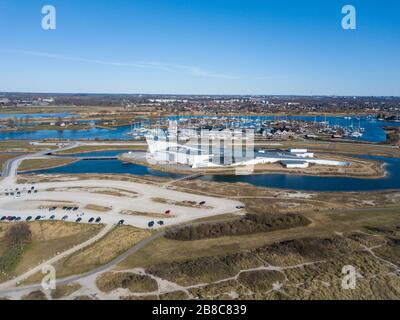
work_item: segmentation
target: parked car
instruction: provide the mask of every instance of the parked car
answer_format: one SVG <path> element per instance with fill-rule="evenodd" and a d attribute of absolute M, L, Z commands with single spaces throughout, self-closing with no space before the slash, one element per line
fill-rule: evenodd
<path fill-rule="evenodd" d="M 42 217 L 40 216 L 36 216 L 35 220 L 37 221 L 41 219 Z"/>
<path fill-rule="evenodd" d="M 118 221 L 117 225 L 123 225 L 124 224 L 124 220 L 123 219 L 119 221 Z"/>
<path fill-rule="evenodd" d="M 7 217 L 6 216 L 2 216 L 0 219 L 0 221 L 2 221 L 6 220 Z"/>
<path fill-rule="evenodd" d="M 77 211 L 79 208 L 80 207 L 75 207 L 74 206 L 73 211 Z"/>
<path fill-rule="evenodd" d="M 164 225 L 164 221 L 161 220 L 157 222 L 160 226 Z"/>
<path fill-rule="evenodd" d="M 94 220 L 94 218 L 92 216 L 88 221 L 88 223 L 92 223 Z"/>
<path fill-rule="evenodd" d="M 154 225 L 154 221 L 150 221 L 149 223 L 148 221 L 148 227 L 153 227 Z"/>
<path fill-rule="evenodd" d="M 26 221 L 31 221 L 32 220 L 32 216 L 28 216 L 26 219 Z"/>
<path fill-rule="evenodd" d="M 238 205 L 240 206 L 236 206 L 236 209 L 243 209 L 246 207 L 243 205 Z"/>
<path fill-rule="evenodd" d="M 81 216 L 80 218 L 79 216 L 76 220 L 77 223 L 81 222 L 82 220 Z"/>
<path fill-rule="evenodd" d="M 34 190 L 34 193 L 38 193 L 38 190 Z"/>
<path fill-rule="evenodd" d="M 98 223 L 102 220 L 101 219 L 99 216 L 98 218 L 96 218 L 95 222 Z"/>
<path fill-rule="evenodd" d="M 62 218 L 62 221 L 64 221 L 68 219 L 68 215 L 64 215 Z"/>
<path fill-rule="evenodd" d="M 15 221 L 20 221 L 21 219 L 21 217 L 17 217 L 16 216 Z"/>
<path fill-rule="evenodd" d="M 165 214 L 170 214 L 171 212 L 171 210 L 167 210 L 166 209 Z"/>
<path fill-rule="evenodd" d="M 198 204 L 201 205 L 207 204 L 206 203 L 206 201 L 202 201 Z"/>
<path fill-rule="evenodd" d="M 51 215 L 53 216 L 49 216 L 51 217 L 48 219 L 53 220 L 55 219 L 55 215 Z"/>

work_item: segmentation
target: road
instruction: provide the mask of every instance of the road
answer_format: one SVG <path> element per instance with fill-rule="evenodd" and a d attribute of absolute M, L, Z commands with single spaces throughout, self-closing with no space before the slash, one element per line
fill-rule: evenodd
<path fill-rule="evenodd" d="M 139 242 L 123 253 L 114 259 L 107 263 L 99 267 L 79 275 L 76 275 L 61 279 L 56 280 L 56 285 L 64 285 L 76 282 L 89 277 L 96 276 L 102 273 L 110 271 L 117 265 L 126 259 L 126 258 L 140 250 L 154 241 L 166 235 L 166 229 L 162 229 L 157 232 Z M 7 288 L 2 284 L 0 286 L 0 296 L 7 296 L 7 294 L 15 293 L 23 291 L 30 291 L 43 289 L 42 288 L 41 284 L 36 284 L 17 287 Z M 185 226 L 195 226 L 206 223 L 204 222 L 192 222 L 194 223 L 185 224 Z M 232 218 L 218 220 L 219 222 L 228 221 L 232 220 Z M 41 264 L 41 266 L 50 264 L 50 261 Z M 24 274 L 18 278 L 25 279 Z M 65 256 L 62 253 L 63 257 L 55 261 L 58 261 Z M 15 283 L 14 279 L 10 284 Z M 41 268 L 36 271 L 40 272 Z"/>
<path fill-rule="evenodd" d="M 171 216 L 163 219 L 168 226 L 174 225 L 206 217 L 241 211 L 235 207 L 242 205 L 240 201 L 188 193 L 168 189 L 158 185 L 126 181 L 100 180 L 74 180 L 70 181 L 37 183 L 34 188 L 39 191 L 36 195 L 25 192 L 19 198 L 7 196 L 0 189 L 0 207 L 3 215 L 17 215 L 24 219 L 29 215 L 40 214 L 44 213 L 40 206 L 49 202 L 68 201 L 76 203 L 82 208 L 89 204 L 112 207 L 109 212 L 96 212 L 95 214 L 102 217 L 102 223 L 107 224 L 99 234 L 83 243 L 60 254 L 37 266 L 25 273 L 5 283 L 0 284 L 1 294 L 25 290 L 31 287 L 15 288 L 18 283 L 38 272 L 46 265 L 53 264 L 63 258 L 95 242 L 108 233 L 119 219 L 124 219 L 126 224 L 143 228 L 147 228 L 148 221 L 154 219 L 140 214 L 131 215 L 121 214 L 123 210 L 133 210 L 144 213 L 153 212 L 163 215 L 166 208 L 172 211 Z M 48 150 L 36 153 L 17 157 L 10 160 L 4 166 L 4 175 L 0 181 L 0 188 L 5 189 L 18 186 L 22 191 L 22 186 L 16 183 L 19 165 L 23 160 L 46 157 Z M 149 243 L 165 234 L 163 229 L 150 237 L 140 242 L 112 261 L 101 267 L 84 274 L 61 280 L 57 283 L 61 284 L 75 281 L 106 270 L 114 266 Z M 119 196 L 97 193 L 93 189 L 108 188 L 112 190 L 119 190 L 132 193 L 127 196 Z M 189 200 L 199 202 L 206 201 L 206 206 L 192 207 L 178 204 Z M 50 213 L 55 215 L 57 220 L 67 213 L 58 209 Z M 158 197 L 175 203 L 169 204 L 153 200 Z M 64 150 L 76 147 L 76 143 L 59 150 Z M 94 213 L 86 210 L 86 217 Z M 37 285 L 31 288 L 41 287 Z"/>
<path fill-rule="evenodd" d="M 18 172 L 18 168 L 20 164 L 23 160 L 45 158 L 49 152 L 54 152 L 55 150 L 48 149 L 50 150 L 41 151 L 36 153 L 25 154 L 11 159 L 10 159 L 5 162 L 3 166 L 1 179 L 0 181 L 0 185 L 15 184 L 15 180 Z M 74 148 L 81 144 L 77 142 L 75 142 L 57 150 L 58 152 Z"/>

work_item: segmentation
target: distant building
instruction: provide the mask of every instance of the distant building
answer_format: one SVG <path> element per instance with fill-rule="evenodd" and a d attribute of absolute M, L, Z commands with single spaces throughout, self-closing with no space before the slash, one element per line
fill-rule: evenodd
<path fill-rule="evenodd" d="M 307 168 L 309 167 L 309 163 L 304 161 L 282 161 L 280 162 L 284 167 L 289 168 Z"/>

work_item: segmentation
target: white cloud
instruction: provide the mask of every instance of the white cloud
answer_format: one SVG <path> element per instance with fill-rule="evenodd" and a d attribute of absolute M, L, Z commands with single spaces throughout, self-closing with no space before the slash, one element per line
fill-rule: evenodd
<path fill-rule="evenodd" d="M 157 69 L 165 71 L 177 71 L 181 70 L 194 76 L 201 77 L 215 78 L 232 79 L 239 79 L 239 77 L 231 75 L 226 74 L 214 73 L 203 69 L 197 66 L 174 64 L 165 63 L 157 62 L 137 62 L 133 63 L 117 62 L 83 58 L 79 57 L 75 57 L 56 54 L 43 52 L 28 51 L 22 50 L 8 52 L 14 53 L 33 56 L 54 59 L 72 61 L 90 63 L 102 65 L 113 66 L 117 67 L 140 68 L 148 68 Z"/>

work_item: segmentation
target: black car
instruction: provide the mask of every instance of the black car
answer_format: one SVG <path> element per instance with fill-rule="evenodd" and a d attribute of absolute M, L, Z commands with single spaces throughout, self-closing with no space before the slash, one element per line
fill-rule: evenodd
<path fill-rule="evenodd" d="M 15 221 L 20 221 L 21 219 L 21 217 L 16 217 Z"/>
<path fill-rule="evenodd" d="M 68 216 L 66 215 L 62 217 L 62 221 L 66 221 L 64 220 L 68 219 Z"/>
<path fill-rule="evenodd" d="M 75 207 L 74 206 L 73 211 L 77 211 L 79 208 L 80 207 Z"/>
<path fill-rule="evenodd" d="M 121 221 L 118 221 L 117 225 L 123 225 L 124 224 L 124 220 L 119 220 Z"/>
<path fill-rule="evenodd" d="M 7 217 L 6 216 L 2 216 L 0 220 L 1 221 L 7 220 L 6 219 Z"/>
<path fill-rule="evenodd" d="M 36 219 L 36 221 L 41 219 L 41 216 L 36 216 L 35 221 Z"/>
<path fill-rule="evenodd" d="M 203 205 L 207 203 L 204 201 L 201 201 L 199 204 L 199 205 Z"/>
<path fill-rule="evenodd" d="M 28 216 L 26 219 L 26 221 L 28 221 L 32 220 L 32 216 Z"/>
<path fill-rule="evenodd" d="M 39 190 L 34 190 L 34 193 L 37 193 L 38 191 Z"/>
<path fill-rule="evenodd" d="M 157 222 L 160 226 L 164 225 L 164 221 L 161 220 Z"/>
<path fill-rule="evenodd" d="M 88 223 L 92 223 L 94 220 L 93 216 L 92 219 L 91 217 L 88 221 Z"/>
<path fill-rule="evenodd" d="M 82 221 L 82 218 L 80 217 L 76 219 L 77 224 L 78 223 Z"/>
<path fill-rule="evenodd" d="M 17 219 L 16 216 L 12 216 L 12 218 L 11 216 L 9 221 L 15 221 Z"/>
<path fill-rule="evenodd" d="M 55 215 L 51 215 L 53 216 L 49 216 L 51 217 L 48 219 L 53 220 L 55 219 Z"/>
<path fill-rule="evenodd" d="M 95 221 L 97 223 L 99 223 L 101 220 L 100 216 L 99 218 L 98 216 Z"/>
<path fill-rule="evenodd" d="M 31 190 L 27 190 L 29 191 L 26 193 L 31 194 Z"/>
<path fill-rule="evenodd" d="M 150 221 L 149 223 L 148 221 L 148 227 L 153 227 L 154 225 L 154 221 Z"/>

